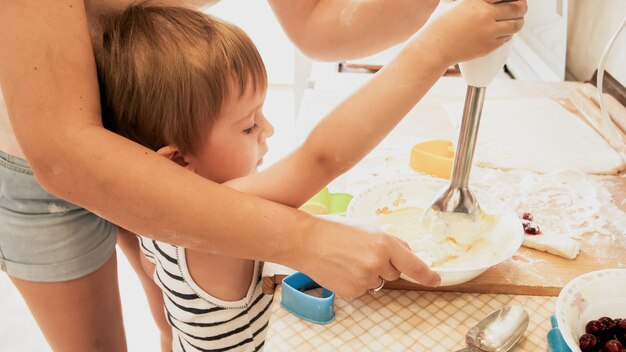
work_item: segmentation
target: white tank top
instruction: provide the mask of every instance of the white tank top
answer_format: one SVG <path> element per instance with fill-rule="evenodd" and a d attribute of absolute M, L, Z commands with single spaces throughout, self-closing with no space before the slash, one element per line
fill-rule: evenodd
<path fill-rule="evenodd" d="M 173 352 L 190 351 L 230 351 L 235 352 L 262 351 L 268 324 L 273 296 L 263 294 L 260 276 L 260 263 L 255 261 L 253 277 L 246 296 L 239 301 L 224 301 L 209 294 L 198 286 L 191 276 L 187 266 L 184 248 L 175 246 L 139 236 L 142 250 L 145 256 L 155 264 L 154 280 L 163 292 L 165 314 L 173 333 Z"/>

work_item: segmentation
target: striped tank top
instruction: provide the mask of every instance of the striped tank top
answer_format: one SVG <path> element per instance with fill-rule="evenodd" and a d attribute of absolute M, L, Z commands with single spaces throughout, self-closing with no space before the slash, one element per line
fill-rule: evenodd
<path fill-rule="evenodd" d="M 224 301 L 212 296 L 198 286 L 191 276 L 187 266 L 184 248 L 168 244 L 139 236 L 143 253 L 155 265 L 154 280 L 163 292 L 165 315 L 172 329 L 173 343 L 172 347 L 174 352 L 203 351 L 220 351 L 239 352 L 262 351 L 265 339 L 273 296 L 263 294 L 261 287 L 260 272 L 260 262 L 255 262 L 252 282 L 245 297 L 237 301 Z"/>

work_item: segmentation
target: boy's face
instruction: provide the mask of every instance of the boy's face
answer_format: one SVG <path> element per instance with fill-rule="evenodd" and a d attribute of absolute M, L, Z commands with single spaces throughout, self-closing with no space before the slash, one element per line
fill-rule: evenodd
<path fill-rule="evenodd" d="M 209 133 L 196 153 L 188 159 L 193 166 L 196 173 L 215 182 L 222 183 L 235 178 L 243 177 L 255 172 L 262 162 L 264 156 L 268 150 L 266 139 L 270 137 L 274 131 L 273 127 L 263 114 L 262 109 L 265 98 L 266 89 L 255 91 L 250 84 L 241 97 L 238 88 L 231 81 L 228 94 L 223 104 L 222 109 L 218 117 L 213 123 Z"/>

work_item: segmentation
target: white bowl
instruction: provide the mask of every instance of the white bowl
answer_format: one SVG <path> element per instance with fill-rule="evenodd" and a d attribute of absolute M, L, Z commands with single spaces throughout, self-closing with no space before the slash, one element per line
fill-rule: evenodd
<path fill-rule="evenodd" d="M 425 209 L 429 206 L 439 192 L 449 184 L 447 180 L 416 176 L 416 177 L 388 180 L 371 187 L 354 197 L 349 206 L 347 212 L 347 218 L 371 224 L 375 224 L 376 217 L 380 216 L 380 209 L 386 207 L 391 211 L 409 206 L 413 206 Z M 486 209 L 486 213 L 497 214 L 497 221 L 494 227 L 489 231 L 485 235 L 498 250 L 498 254 L 490 261 L 471 265 L 464 265 L 457 267 L 437 267 L 433 268 L 441 277 L 441 286 L 447 286 L 459 284 L 473 279 L 493 266 L 509 259 L 517 252 L 522 243 L 524 234 L 520 220 L 514 212 L 504 207 L 503 203 L 478 192 L 475 195 L 482 209 Z M 411 278 L 401 275 L 403 279 L 414 282 Z"/>
<path fill-rule="evenodd" d="M 570 281 L 561 291 L 557 299 L 556 308 L 556 315 L 559 328 L 568 347 L 575 352 L 580 352 L 578 341 L 581 335 L 585 334 L 585 327 L 587 322 L 606 316 L 613 318 L 626 318 L 626 269 L 605 269 L 584 274 Z"/>

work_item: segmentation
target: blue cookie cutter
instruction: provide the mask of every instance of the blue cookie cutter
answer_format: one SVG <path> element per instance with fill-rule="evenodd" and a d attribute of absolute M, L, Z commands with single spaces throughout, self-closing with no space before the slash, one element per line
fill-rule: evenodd
<path fill-rule="evenodd" d="M 282 281 L 282 291 L 281 306 L 293 314 L 305 320 L 318 324 L 328 324 L 335 318 L 334 305 L 334 301 L 335 295 L 332 291 L 322 288 L 322 297 L 316 297 L 308 294 L 304 291 L 322 287 L 302 272 L 297 272 L 286 277 Z"/>
<path fill-rule="evenodd" d="M 552 315 L 550 318 L 552 328 L 547 335 L 548 345 L 550 352 L 572 352 L 570 348 L 567 345 L 563 338 L 560 330 L 558 327 L 557 319 L 555 315 Z"/>

